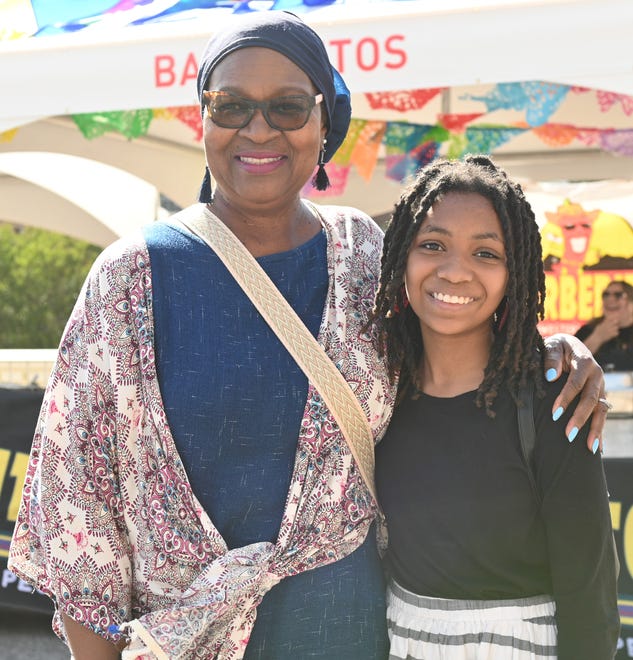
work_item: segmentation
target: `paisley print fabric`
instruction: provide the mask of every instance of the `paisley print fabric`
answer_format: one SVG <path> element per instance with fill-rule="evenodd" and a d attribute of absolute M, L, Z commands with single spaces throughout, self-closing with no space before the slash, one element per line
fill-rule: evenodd
<path fill-rule="evenodd" d="M 62 638 L 61 611 L 113 642 L 125 631 L 133 638 L 124 657 L 203 658 L 241 659 L 263 595 L 283 578 L 342 558 L 360 546 L 378 512 L 333 417 L 313 387 L 309 388 L 284 515 L 276 544 L 262 542 L 230 551 L 192 491 L 166 421 L 155 369 L 150 262 L 141 236 L 113 243 L 95 262 L 65 330 L 38 421 L 10 555 L 11 570 L 52 597 L 56 604 L 54 628 Z M 318 339 L 350 385 L 366 413 L 376 440 L 382 436 L 391 414 L 394 392 L 368 338 L 362 331 L 377 286 L 382 234 L 370 218 L 345 207 L 320 207 L 328 242 L 329 293 Z"/>

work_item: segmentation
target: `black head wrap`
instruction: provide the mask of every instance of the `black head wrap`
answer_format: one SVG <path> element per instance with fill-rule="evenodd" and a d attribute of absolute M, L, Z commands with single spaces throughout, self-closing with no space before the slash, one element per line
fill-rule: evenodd
<path fill-rule="evenodd" d="M 208 43 L 200 61 L 197 82 L 198 97 L 204 113 L 203 93 L 213 70 L 226 56 L 240 49 L 250 47 L 263 47 L 277 51 L 292 61 L 307 74 L 319 92 L 323 94 L 328 126 L 323 162 L 328 162 L 342 143 L 347 133 L 351 116 L 350 93 L 339 73 L 331 65 L 323 42 L 316 32 L 295 15 L 284 11 L 262 11 L 240 16 L 238 21 L 215 34 Z M 198 201 L 209 202 L 212 196 L 209 171 L 207 167 Z M 328 187 L 327 174 L 320 168 L 326 182 L 318 186 Z"/>

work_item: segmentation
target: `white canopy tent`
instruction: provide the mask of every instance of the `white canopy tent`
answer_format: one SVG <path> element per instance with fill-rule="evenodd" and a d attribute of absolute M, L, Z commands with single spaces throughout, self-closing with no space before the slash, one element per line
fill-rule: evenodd
<path fill-rule="evenodd" d="M 420 0 L 391 2 L 362 2 L 322 8 L 305 14 L 305 18 L 323 37 L 335 65 L 340 70 L 352 92 L 458 86 L 526 80 L 540 80 L 633 94 L 633 4 L 628 0 L 489 0 L 475 4 L 466 0 Z M 107 23 L 74 34 L 24 39 L 0 43 L 0 89 L 4 91 L 0 112 L 0 131 L 43 117 L 87 112 L 195 104 L 195 61 L 211 34 L 234 16 L 221 10 L 209 10 L 196 20 L 114 29 Z"/>
<path fill-rule="evenodd" d="M 46 223 L 48 229 L 83 239 L 87 238 L 81 228 L 89 218 L 96 220 L 96 227 L 92 228 L 91 243 L 108 244 L 137 223 L 139 218 L 149 221 L 158 217 L 160 205 L 159 193 L 155 186 L 142 179 L 115 167 L 93 160 L 67 154 L 33 151 L 0 153 L 0 173 L 14 178 L 17 185 L 4 187 L 2 206 L 8 210 L 13 221 L 32 226 L 34 217 Z M 34 184 L 26 194 L 28 184 Z"/>
<path fill-rule="evenodd" d="M 475 4 L 469 0 L 367 1 L 349 2 L 312 10 L 302 16 L 322 35 L 332 59 L 355 96 L 353 108 L 362 107 L 362 92 L 474 85 L 536 80 L 588 87 L 633 95 L 633 3 L 628 0 L 489 0 Z M 145 179 L 181 206 L 194 200 L 203 165 L 202 149 L 184 128 L 155 123 L 147 136 L 130 142 L 111 134 L 91 141 L 84 139 L 64 115 L 102 111 L 195 105 L 196 59 L 211 34 L 234 16 L 224 10 L 206 10 L 193 19 L 119 29 L 108 20 L 73 34 L 0 42 L 0 132 L 22 126 L 14 139 L 0 143 L 0 152 L 23 151 L 61 152 L 100 161 Z M 533 154 L 501 149 L 502 163 L 517 175 L 531 176 L 536 170 L 549 179 L 552 172 L 579 178 L 633 177 L 631 159 L 618 159 L 595 150 L 561 154 L 550 149 L 549 170 Z M 332 200 L 359 206 L 373 214 L 389 210 L 399 188 L 393 181 L 377 187 L 352 177 L 343 199 Z M 3 204 L 5 194 L 0 192 L 0 217 L 11 218 Z M 15 183 L 0 177 L 0 191 Z M 449 94 L 442 102 L 450 104 Z"/>

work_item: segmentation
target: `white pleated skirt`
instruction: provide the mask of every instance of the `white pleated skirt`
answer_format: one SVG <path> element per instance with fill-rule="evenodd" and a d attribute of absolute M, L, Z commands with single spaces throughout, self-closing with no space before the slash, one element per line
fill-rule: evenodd
<path fill-rule="evenodd" d="M 390 660 L 555 660 L 557 656 L 557 633 L 555 621 L 555 604 L 550 596 L 538 596 L 514 600 L 475 601 L 444 599 L 419 596 L 403 588 L 392 580 L 387 588 L 387 614 L 390 643 Z"/>

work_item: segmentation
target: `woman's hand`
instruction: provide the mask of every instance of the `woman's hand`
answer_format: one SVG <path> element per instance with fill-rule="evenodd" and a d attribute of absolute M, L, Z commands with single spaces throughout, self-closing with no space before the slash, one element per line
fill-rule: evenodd
<path fill-rule="evenodd" d="M 605 382 L 602 370 L 587 347 L 578 338 L 562 333 L 549 336 L 545 341 L 547 352 L 544 360 L 546 377 L 548 381 L 556 380 L 564 370 L 570 372 L 566 382 L 555 402 L 552 411 L 554 420 L 558 419 L 576 397 L 580 394 L 580 398 L 567 425 L 565 432 L 570 442 L 574 439 L 580 429 L 591 416 L 591 424 L 587 441 L 588 449 L 594 453 L 598 450 L 602 451 L 602 436 L 608 408 L 605 402 Z"/>
<path fill-rule="evenodd" d="M 605 318 L 597 324 L 591 334 L 582 341 L 592 353 L 596 353 L 602 346 L 602 345 L 618 336 L 620 328 L 617 319 L 613 317 L 609 318 Z"/>

